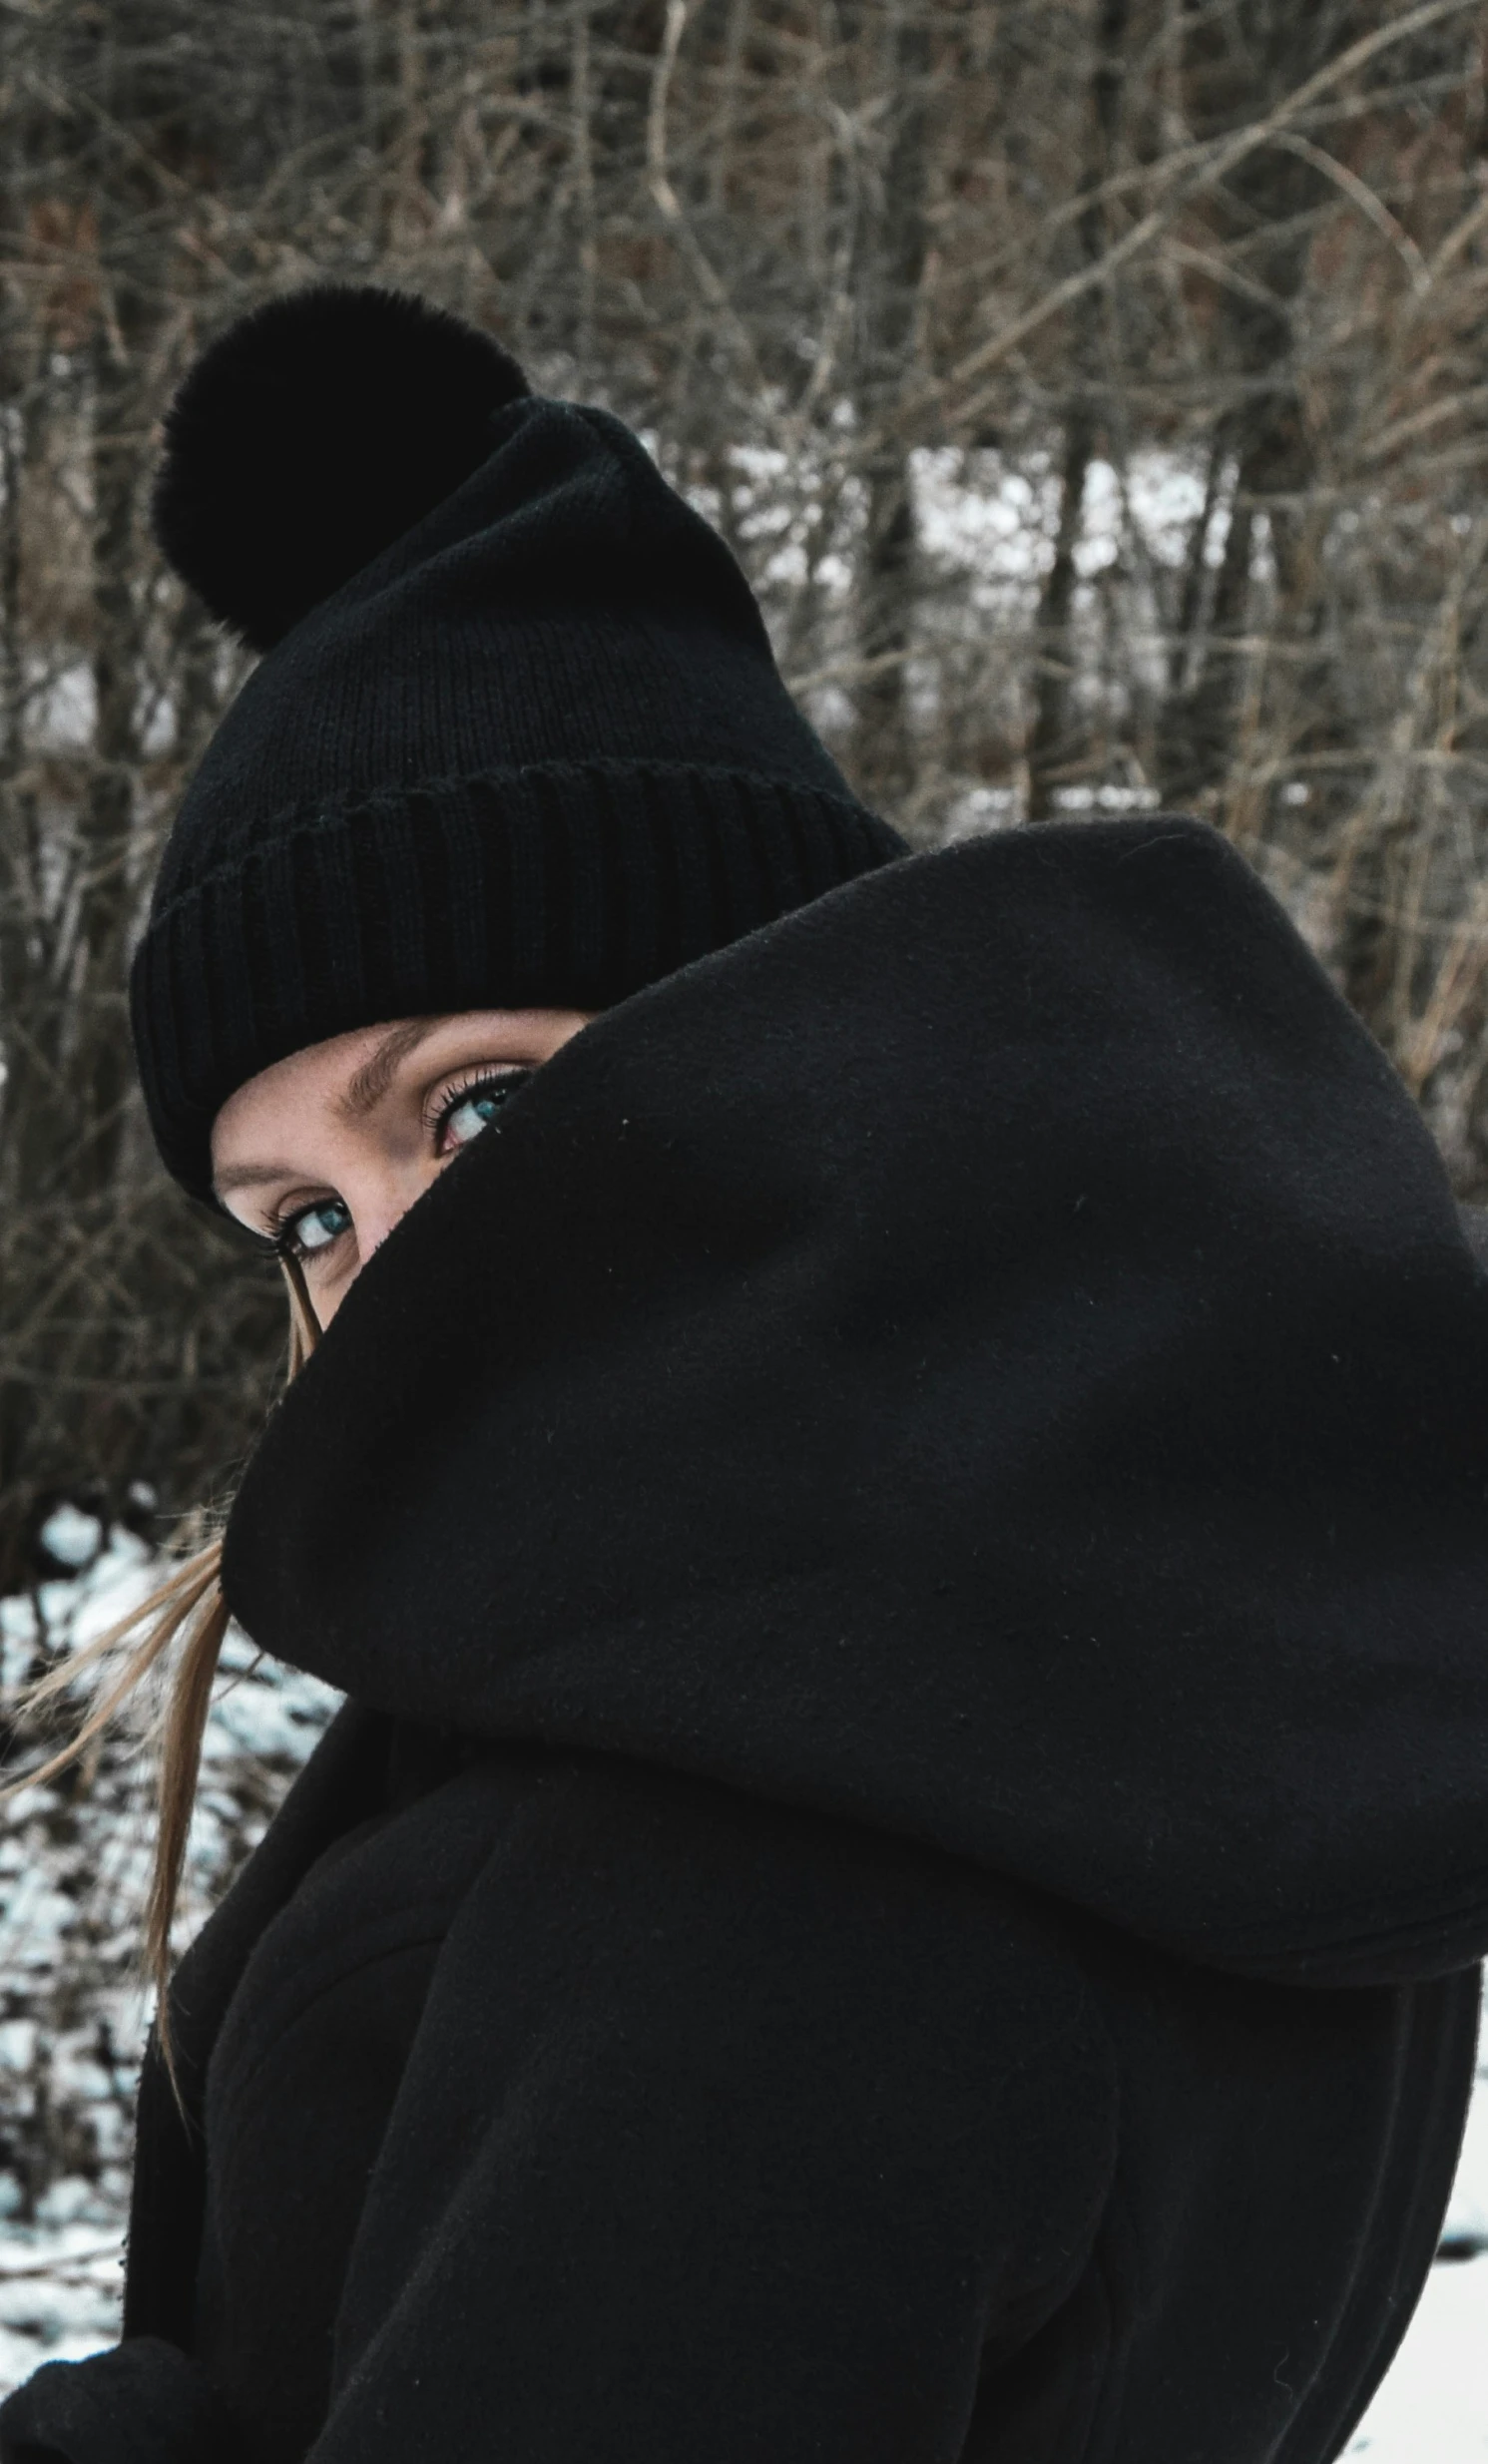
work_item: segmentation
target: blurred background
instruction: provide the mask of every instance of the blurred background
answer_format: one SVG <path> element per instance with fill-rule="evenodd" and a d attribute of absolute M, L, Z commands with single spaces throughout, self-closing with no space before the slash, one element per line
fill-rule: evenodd
<path fill-rule="evenodd" d="M 1462 1196 L 1488 1200 L 1488 177 L 1482 0 L 2 0 L 0 46 L 0 1571 L 11 1676 L 62 1649 L 185 1511 L 225 1495 L 280 1373 L 283 1306 L 273 1275 L 161 1179 L 131 1086 L 126 961 L 175 798 L 247 664 L 158 566 L 147 528 L 161 411 L 200 343 L 255 300 L 316 277 L 410 286 L 488 326 L 543 387 L 616 407 L 733 543 L 764 601 L 782 669 L 864 795 L 922 846 L 1031 821 L 1181 806 L 1222 827 L 1276 890 L 1417 1096 Z M 113 1995 L 128 1931 L 93 1891 L 125 1786 L 109 1762 L 27 1814 L 10 1875 L 51 1864 L 30 1986 L 14 1932 L 0 2015 L 0 2151 L 24 2222 L 79 2181 L 112 2213 L 132 2059 Z M 320 1715 L 279 1705 L 223 1784 L 199 1891 L 218 1887 Z M 73 2045 L 74 2072 L 45 2075 L 46 2046 Z"/>
<path fill-rule="evenodd" d="M 1210 816 L 1264 872 L 1418 1095 L 1463 1195 L 1488 1196 L 1488 210 L 1482 6 L 1460 0 L 8 0 L 0 13 L 0 1592 L 42 1573 L 35 1540 L 59 1493 L 138 1523 L 218 1492 L 256 1427 L 281 1351 L 281 1302 L 265 1270 L 161 1184 L 132 1091 L 123 985 L 143 897 L 183 778 L 246 667 L 154 558 L 146 509 L 163 405 L 202 340 L 256 299 L 319 275 L 407 284 L 489 326 L 548 388 L 617 407 L 732 540 L 764 599 L 782 667 L 866 797 L 923 845 L 968 831 L 1163 804 Z"/>

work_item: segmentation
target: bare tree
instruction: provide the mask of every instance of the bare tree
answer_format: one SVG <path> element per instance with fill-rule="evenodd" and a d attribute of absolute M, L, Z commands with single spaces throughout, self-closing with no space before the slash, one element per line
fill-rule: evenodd
<path fill-rule="evenodd" d="M 257 297 L 317 275 L 414 285 L 497 330 L 548 387 L 607 400 L 636 422 L 733 541 L 759 589 L 788 676 L 862 788 L 924 845 L 969 828 L 1181 800 L 1227 829 L 1280 892 L 1418 1093 L 1465 1192 L 1488 1191 L 1488 895 L 1485 879 L 1485 202 L 1477 15 L 1468 0 L 431 0 L 108 1 L 86 12 L 12 11 L 0 23 L 0 1583 L 22 1579 L 36 1525 L 58 1489 L 92 1487 L 112 1512 L 143 1482 L 170 1513 L 231 1477 L 277 1373 L 278 1298 L 261 1264 L 161 1182 L 130 1090 L 124 972 L 156 851 L 184 779 L 246 664 L 156 567 L 143 516 L 159 412 L 200 340 Z"/>

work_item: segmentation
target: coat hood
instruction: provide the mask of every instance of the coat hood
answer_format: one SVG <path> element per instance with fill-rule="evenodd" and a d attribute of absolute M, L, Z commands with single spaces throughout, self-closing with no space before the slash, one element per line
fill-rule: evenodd
<path fill-rule="evenodd" d="M 1198 1960 L 1294 1982 L 1388 1981 L 1462 1965 L 1488 1943 L 1488 1283 L 1465 1242 L 1443 1168 L 1401 1085 L 1268 894 L 1219 836 L 1195 823 L 1148 819 L 1010 833 L 872 873 L 623 1002 L 562 1051 L 422 1200 L 365 1269 L 250 1462 L 226 1538 L 228 1598 L 255 1643 L 396 1717 L 654 1760 L 935 1843 Z"/>

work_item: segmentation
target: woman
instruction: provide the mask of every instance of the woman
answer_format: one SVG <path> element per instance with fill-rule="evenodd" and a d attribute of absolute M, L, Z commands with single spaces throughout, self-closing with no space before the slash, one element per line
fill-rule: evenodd
<path fill-rule="evenodd" d="M 1432 2256 L 1468 2097 L 1488 1903 L 1488 1301 L 1435 1155 L 1400 1087 L 1264 891 L 1213 833 L 1170 819 L 1025 831 L 905 862 L 785 699 L 738 568 L 614 418 L 537 398 L 481 337 L 385 294 L 312 292 L 259 313 L 208 351 L 173 415 L 159 526 L 178 567 L 265 657 L 208 752 L 168 849 L 135 976 L 136 1043 L 157 1141 L 175 1176 L 280 1246 L 316 1347 L 251 1460 L 225 1537 L 225 1595 L 256 1644 L 343 1687 L 349 1699 L 244 1874 L 179 1969 L 143 2087 L 123 2344 L 39 2374 L 0 2411 L 0 2455 L 84 2464 L 1310 2464 L 1338 2454 L 1399 2338 Z M 188 1654 L 178 1759 L 203 1703 L 201 1645 Z"/>

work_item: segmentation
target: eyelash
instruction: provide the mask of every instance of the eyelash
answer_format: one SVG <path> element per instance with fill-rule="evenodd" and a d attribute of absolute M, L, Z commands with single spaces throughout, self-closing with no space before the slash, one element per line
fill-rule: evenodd
<path fill-rule="evenodd" d="M 473 1096 L 499 1087 L 511 1092 L 533 1074 L 530 1067 L 514 1064 L 497 1069 L 472 1069 L 442 1087 L 435 1102 L 423 1105 L 421 1117 L 425 1132 L 436 1144 L 447 1122 L 465 1101 Z M 342 1203 L 332 1197 L 296 1206 L 271 1220 L 265 1236 L 274 1255 L 302 1261 L 310 1254 L 294 1231 L 295 1225 L 317 1207 Z M 326 1247 L 342 1236 L 336 1233 Z"/>
<path fill-rule="evenodd" d="M 316 1204 L 326 1206 L 338 1202 L 326 1200 L 294 1208 L 288 1215 L 274 1219 L 270 1224 L 266 1235 L 268 1246 L 275 1256 L 302 1262 L 311 1254 L 295 1232 L 295 1225 L 312 1211 Z"/>
<path fill-rule="evenodd" d="M 458 1107 L 473 1095 L 501 1088 L 511 1091 L 533 1074 L 531 1069 L 518 1064 L 509 1064 L 498 1069 L 476 1068 L 445 1084 L 434 1104 L 426 1103 L 423 1109 L 423 1123 L 426 1133 L 436 1139 Z"/>

